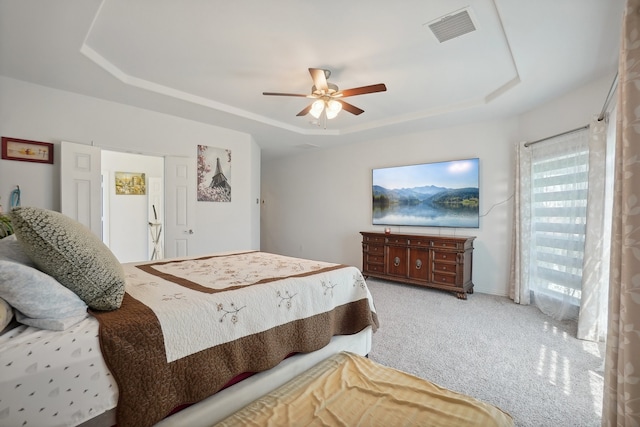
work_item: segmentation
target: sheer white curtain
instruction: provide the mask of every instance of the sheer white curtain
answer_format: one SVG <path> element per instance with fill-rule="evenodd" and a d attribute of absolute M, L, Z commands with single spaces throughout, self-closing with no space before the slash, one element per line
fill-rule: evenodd
<path fill-rule="evenodd" d="M 614 109 L 609 115 L 608 120 L 592 120 L 590 127 L 589 154 L 589 185 L 587 217 L 587 229 L 585 241 L 582 282 L 582 294 L 577 334 L 578 338 L 593 341 L 600 341 L 605 339 L 608 301 L 608 288 L 610 257 L 612 217 L 614 160 L 613 150 L 615 146 L 616 124 L 616 114 Z"/>
<path fill-rule="evenodd" d="M 545 313 L 557 319 L 578 318 L 581 291 L 582 269 L 586 228 L 586 213 L 588 189 L 588 131 L 584 130 L 551 139 L 528 147 L 531 158 L 531 183 L 529 199 L 532 219 L 530 232 L 530 288 L 533 302 Z"/>
<path fill-rule="evenodd" d="M 606 230 L 604 218 L 604 192 L 606 132 L 606 121 L 599 122 L 594 118 L 588 129 L 573 132 L 525 147 L 524 143 L 517 145 L 515 172 L 516 180 L 511 281 L 510 296 L 516 303 L 537 305 L 543 312 L 557 319 L 579 319 L 579 337 L 592 340 L 601 339 L 606 311 L 606 265 L 602 263 L 608 250 L 602 239 Z"/>

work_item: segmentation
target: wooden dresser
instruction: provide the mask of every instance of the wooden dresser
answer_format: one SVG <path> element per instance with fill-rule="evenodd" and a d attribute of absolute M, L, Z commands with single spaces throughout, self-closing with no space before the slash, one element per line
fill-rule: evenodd
<path fill-rule="evenodd" d="M 362 272 L 365 277 L 373 277 L 446 290 L 455 293 L 458 298 L 467 299 L 467 293 L 473 293 L 472 270 L 473 248 L 474 236 L 454 236 L 411 234 L 389 234 L 373 232 L 361 232 L 362 238 L 363 265 Z"/>

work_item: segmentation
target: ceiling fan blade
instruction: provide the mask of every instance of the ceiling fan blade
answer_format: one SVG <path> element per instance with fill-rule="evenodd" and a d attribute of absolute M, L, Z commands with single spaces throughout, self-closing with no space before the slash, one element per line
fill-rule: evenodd
<path fill-rule="evenodd" d="M 309 71 L 313 80 L 314 85 L 316 89 L 322 91 L 327 92 L 329 88 L 328 87 L 325 71 L 324 69 L 313 68 L 309 68 Z"/>
<path fill-rule="evenodd" d="M 263 95 L 272 96 L 284 96 L 303 97 L 308 97 L 308 95 L 301 94 L 283 93 L 267 92 L 263 92 Z"/>
<path fill-rule="evenodd" d="M 342 98 L 352 96 L 366 94 L 371 93 L 382 92 L 387 90 L 385 84 L 382 83 L 378 84 L 348 89 L 340 91 Z"/>
<path fill-rule="evenodd" d="M 299 112 L 296 116 L 306 116 L 304 115 L 308 114 L 312 107 L 312 104 L 311 104 L 306 107 L 306 108 Z"/>
<path fill-rule="evenodd" d="M 341 103 L 343 108 L 343 110 L 347 111 L 355 115 L 359 115 L 365 111 L 353 105 L 339 99 L 334 99 L 337 101 Z"/>

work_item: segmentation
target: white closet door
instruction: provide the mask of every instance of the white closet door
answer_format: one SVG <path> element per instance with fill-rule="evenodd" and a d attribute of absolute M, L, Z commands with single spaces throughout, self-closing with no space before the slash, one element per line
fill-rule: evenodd
<path fill-rule="evenodd" d="M 165 256 L 169 258 L 174 257 L 193 255 L 194 225 L 197 181 L 196 174 L 196 158 L 178 157 L 165 157 L 165 222 L 166 226 L 165 241 Z"/>
<path fill-rule="evenodd" d="M 88 227 L 93 233 L 102 239 L 102 205 L 101 182 L 101 151 L 99 147 L 62 141 L 60 145 L 61 207 L 61 212 Z"/>

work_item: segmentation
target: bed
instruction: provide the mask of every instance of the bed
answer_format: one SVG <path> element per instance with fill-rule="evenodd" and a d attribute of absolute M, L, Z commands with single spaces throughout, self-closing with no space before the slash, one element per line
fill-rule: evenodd
<path fill-rule="evenodd" d="M 19 318 L 0 337 L 0 425 L 105 425 L 132 426 L 210 425 L 339 351 L 348 350 L 364 355 L 371 349 L 371 335 L 378 325 L 374 304 L 363 277 L 355 267 L 282 256 L 256 251 L 243 251 L 122 265 L 114 262 L 112 254 L 85 229 L 61 214 L 36 208 L 21 208 L 11 213 L 18 239 L 0 240 L 0 296 L 10 303 Z M 77 312 L 83 306 L 69 300 L 68 291 L 85 304 L 84 313 Z M 62 318 L 50 318 L 64 311 Z"/>

